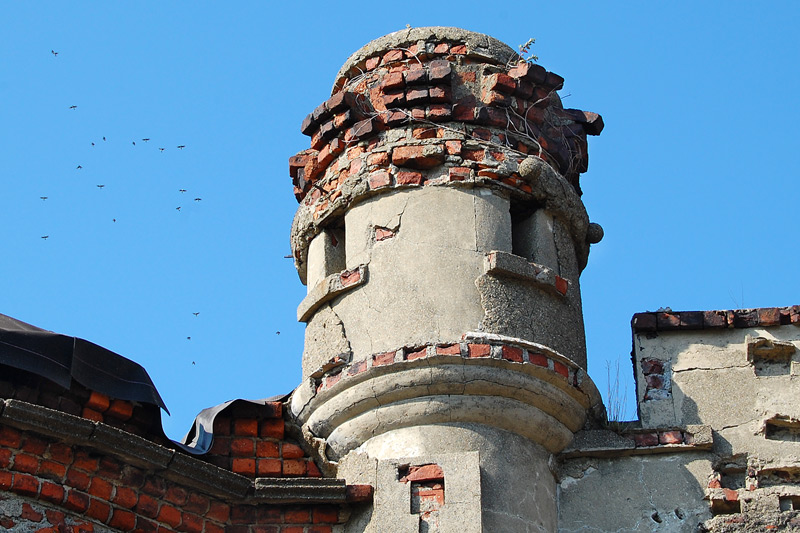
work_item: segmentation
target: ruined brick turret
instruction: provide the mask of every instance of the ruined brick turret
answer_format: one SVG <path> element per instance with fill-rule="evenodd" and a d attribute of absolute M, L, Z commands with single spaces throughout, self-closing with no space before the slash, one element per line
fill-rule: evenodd
<path fill-rule="evenodd" d="M 292 396 L 292 413 L 339 476 L 377 484 L 376 500 L 404 510 L 401 517 L 385 514 L 352 522 L 351 531 L 371 530 L 432 520 L 473 531 L 525 531 L 530 523 L 551 531 L 555 526 L 555 483 L 548 465 L 551 455 L 563 449 L 601 400 L 585 372 L 586 359 L 579 282 L 591 244 L 603 236 L 599 226 L 590 224 L 580 196 L 579 177 L 587 168 L 586 134 L 599 134 L 603 122 L 597 114 L 563 108 L 557 92 L 564 79 L 534 63 L 523 61 L 511 48 L 487 36 L 452 28 L 419 28 L 398 32 L 370 43 L 350 57 L 340 71 L 331 96 L 303 120 L 302 131 L 311 137 L 311 147 L 290 159 L 290 169 L 299 206 L 292 228 L 293 257 L 309 293 L 298 309 L 298 319 L 307 323 L 302 384 Z M 419 482 L 457 505 L 408 513 L 405 502 L 420 489 L 396 480 Z M 457 479 L 474 478 L 482 490 L 458 485 Z M 524 504 L 517 491 L 532 497 L 536 504 Z M 520 480 L 541 480 L 520 486 Z"/>

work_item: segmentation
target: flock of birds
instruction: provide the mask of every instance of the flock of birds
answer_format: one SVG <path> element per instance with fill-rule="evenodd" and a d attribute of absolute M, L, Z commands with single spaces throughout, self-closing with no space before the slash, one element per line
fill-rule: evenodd
<path fill-rule="evenodd" d="M 78 105 L 73 104 L 67 107 L 69 110 L 74 111 L 78 109 Z M 182 194 L 188 193 L 188 189 L 181 188 L 177 191 Z M 58 57 L 59 52 L 51 49 L 51 53 L 54 57 Z M 177 149 L 182 150 L 186 148 L 186 145 L 181 144 L 176 146 Z M 107 185 L 103 184 L 97 184 L 96 187 L 102 190 Z M 50 196 L 40 196 L 39 198 L 43 201 L 47 201 Z M 78 164 L 74 170 L 83 170 L 83 165 Z M 202 201 L 202 197 L 194 197 L 193 201 L 198 202 Z M 152 139 L 148 138 L 142 138 L 141 142 L 147 143 Z M 42 235 L 41 239 L 46 240 L 50 238 L 50 235 Z M 200 312 L 192 312 L 192 315 L 196 318 L 199 316 Z M 167 148 L 164 147 L 159 147 L 158 150 L 163 153 Z M 102 142 L 107 142 L 107 137 L 102 135 Z M 94 147 L 98 145 L 93 140 L 90 145 Z M 132 146 L 136 146 L 136 140 L 131 141 Z M 183 207 L 179 206 L 175 209 L 180 212 Z M 191 336 L 186 336 L 186 340 L 191 340 Z M 117 218 L 113 218 L 111 222 L 116 222 Z M 196 362 L 192 360 L 192 365 L 196 365 Z"/>
<path fill-rule="evenodd" d="M 78 109 L 78 105 L 72 105 L 68 106 L 68 109 L 73 111 Z M 58 57 L 59 53 L 51 48 L 51 53 L 54 57 Z M 186 145 L 181 144 L 176 146 L 176 148 L 182 150 L 186 148 Z M 40 239 L 45 240 L 50 239 L 50 235 L 42 235 Z M 49 200 L 49 196 L 40 196 L 39 198 L 43 201 Z M 81 170 L 84 168 L 82 164 L 78 164 L 75 170 Z M 98 184 L 95 186 L 99 189 L 105 188 L 105 184 Z M 195 197 L 194 201 L 199 203 L 203 199 L 199 197 Z M 141 141 L 146 143 L 150 141 L 150 138 L 142 138 Z M 163 153 L 167 148 L 164 147 L 159 147 L 158 150 Z M 180 188 L 179 193 L 187 193 L 186 189 Z M 182 206 L 176 207 L 176 211 L 181 212 Z M 102 141 L 106 142 L 107 140 L 106 136 L 102 136 Z M 133 146 L 136 146 L 136 140 L 131 141 Z M 92 147 L 96 146 L 96 143 L 92 141 L 91 144 Z M 112 222 L 116 222 L 117 218 L 112 218 Z"/>

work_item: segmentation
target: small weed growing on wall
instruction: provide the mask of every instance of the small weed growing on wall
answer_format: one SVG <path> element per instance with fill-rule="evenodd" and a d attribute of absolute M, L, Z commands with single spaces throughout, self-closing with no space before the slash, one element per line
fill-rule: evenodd
<path fill-rule="evenodd" d="M 530 52 L 532 46 L 535 42 L 535 38 L 531 38 L 526 42 L 518 46 L 520 58 L 526 62 L 534 62 L 539 60 L 538 56 Z"/>
<path fill-rule="evenodd" d="M 619 359 L 613 362 L 606 360 L 607 380 L 606 409 L 607 417 L 607 428 L 618 433 L 623 433 L 628 427 L 627 397 L 628 391 L 627 384 L 620 384 L 620 370 Z"/>

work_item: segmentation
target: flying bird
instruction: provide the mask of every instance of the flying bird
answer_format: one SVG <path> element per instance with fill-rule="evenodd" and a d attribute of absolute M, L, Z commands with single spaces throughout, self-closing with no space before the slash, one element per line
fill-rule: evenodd
<path fill-rule="evenodd" d="M 77 105 L 73 105 L 68 108 L 73 110 L 77 108 Z"/>
<path fill-rule="evenodd" d="M 106 137 L 104 135 L 102 138 L 103 141 L 106 141 Z"/>
<path fill-rule="evenodd" d="M 199 315 L 199 312 L 194 312 L 192 313 L 195 317 Z"/>
<path fill-rule="evenodd" d="M 195 200 L 193 201 L 200 201 L 203 199 L 198 197 L 193 199 Z"/>
<path fill-rule="evenodd" d="M 286 258 L 291 258 L 289 259 L 293 258 L 293 255 L 289 254 L 291 255 L 286 255 L 282 257 Z"/>
<path fill-rule="evenodd" d="M 132 143 L 135 147 L 135 141 L 132 141 Z"/>
<path fill-rule="evenodd" d="M 151 139 L 147 138 L 143 138 L 142 140 L 143 142 L 147 142 Z"/>
<path fill-rule="evenodd" d="M 49 238 L 49 235 L 45 235 L 45 236 L 40 237 L 45 240 Z"/>
<path fill-rule="evenodd" d="M 177 147 L 178 149 L 182 149 L 185 148 L 185 145 L 178 145 Z"/>
<path fill-rule="evenodd" d="M 40 199 L 42 200 L 46 200 L 49 198 L 46 196 L 41 196 Z"/>
<path fill-rule="evenodd" d="M 77 169 L 81 169 L 84 168 L 80 165 L 79 165 L 75 168 Z"/>
<path fill-rule="evenodd" d="M 280 335 L 280 331 L 276 331 L 276 335 Z"/>
<path fill-rule="evenodd" d="M 179 189 L 179 192 L 184 193 L 188 191 L 185 189 Z"/>
<path fill-rule="evenodd" d="M 162 152 L 166 149 L 162 147 L 161 147 L 158 149 Z"/>
<path fill-rule="evenodd" d="M 91 146 L 95 146 L 95 143 L 93 142 L 91 142 Z"/>
<path fill-rule="evenodd" d="M 178 211 L 182 210 L 181 209 L 180 205 L 179 207 L 176 207 L 177 212 Z"/>
<path fill-rule="evenodd" d="M 53 56 L 56 57 L 57 57 L 58 54 L 59 53 L 51 49 L 51 54 L 55 55 Z"/>
<path fill-rule="evenodd" d="M 189 336 L 186 337 L 187 340 L 191 340 L 191 337 Z"/>
<path fill-rule="evenodd" d="M 116 218 L 114 218 L 113 217 L 112 222 L 116 222 Z"/>
<path fill-rule="evenodd" d="M 103 184 L 98 184 L 97 187 L 102 189 L 102 188 L 106 186 Z"/>

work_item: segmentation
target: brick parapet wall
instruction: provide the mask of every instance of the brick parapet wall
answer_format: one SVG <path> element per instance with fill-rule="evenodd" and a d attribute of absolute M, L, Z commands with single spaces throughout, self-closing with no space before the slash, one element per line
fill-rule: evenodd
<path fill-rule="evenodd" d="M 253 533 L 331 533 L 333 525 L 347 521 L 350 504 L 371 500 L 371 486 L 347 486 L 343 480 L 323 479 L 314 462 L 296 442 L 285 436 L 284 406 L 279 402 L 233 404 L 214 420 L 215 441 L 207 455 L 190 455 L 173 445 L 171 450 L 161 431 L 143 435 L 128 433 L 124 428 L 111 426 L 118 419 L 108 414 L 114 401 L 75 385 L 71 391 L 61 391 L 71 402 L 52 402 L 55 384 L 30 374 L 16 386 L 14 380 L 4 381 L 4 399 L 0 400 L 0 528 L 39 531 L 165 531 Z M 42 399 L 57 407 L 66 406 L 64 411 L 35 404 Z M 101 414 L 103 420 L 86 412 L 87 408 Z"/>
<path fill-rule="evenodd" d="M 74 381 L 69 390 L 35 374 L 0 364 L 0 398 L 16 399 L 80 417 L 97 422 L 102 422 L 135 435 L 144 437 L 161 445 L 166 445 L 169 441 L 163 435 L 161 428 L 160 409 L 154 405 L 114 398 L 102 393 L 88 389 Z"/>
<path fill-rule="evenodd" d="M 749 309 L 705 311 L 683 311 L 679 312 L 667 311 L 637 313 L 632 317 L 631 325 L 634 333 L 685 330 L 765 327 L 793 324 L 800 325 L 800 305 L 786 307 L 776 307 Z"/>

